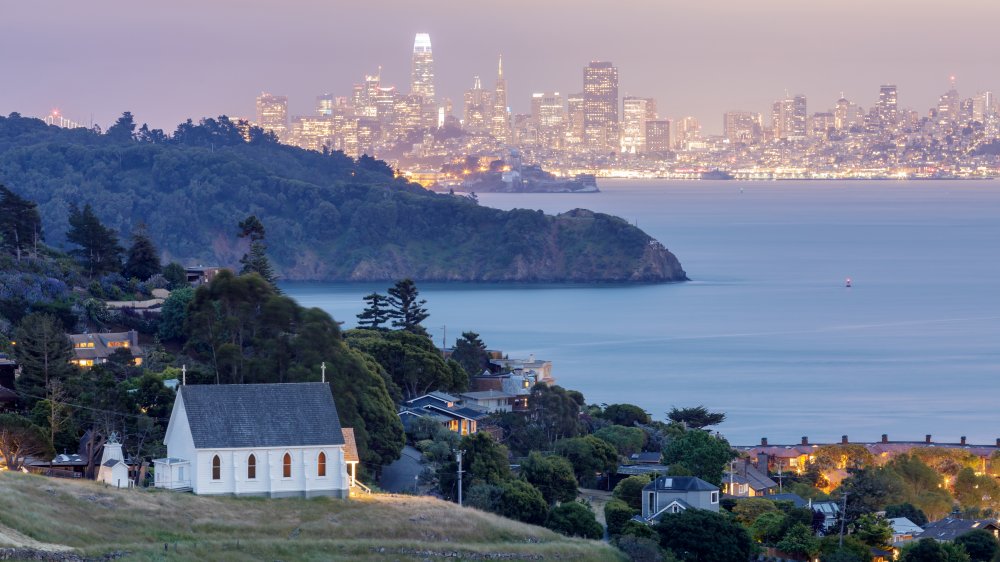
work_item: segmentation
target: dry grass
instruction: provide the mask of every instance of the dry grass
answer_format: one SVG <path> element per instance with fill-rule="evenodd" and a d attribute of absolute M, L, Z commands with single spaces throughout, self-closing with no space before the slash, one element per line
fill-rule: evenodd
<path fill-rule="evenodd" d="M 436 553 L 460 552 L 460 558 L 475 559 L 477 554 L 509 553 L 517 559 L 610 560 L 620 559 L 616 551 L 601 543 L 566 538 L 549 531 L 433 499 L 403 496 L 371 496 L 347 501 L 324 498 L 268 500 L 259 498 L 205 497 L 163 491 L 118 490 L 90 482 L 60 480 L 3 471 L 0 475 L 0 526 L 11 529 L 7 542 L 18 542 L 10 536 L 55 545 L 65 545 L 90 556 L 116 550 L 128 550 L 134 559 L 155 560 L 419 560 L 437 558 Z"/>

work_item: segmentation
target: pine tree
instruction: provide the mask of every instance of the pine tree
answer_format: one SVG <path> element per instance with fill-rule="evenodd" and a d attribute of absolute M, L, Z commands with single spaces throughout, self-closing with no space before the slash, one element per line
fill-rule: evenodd
<path fill-rule="evenodd" d="M 240 274 L 257 273 L 277 290 L 277 276 L 266 255 L 265 230 L 261 222 L 254 214 L 239 223 L 240 232 L 239 237 L 250 239 L 250 251 L 239 260 L 242 266 Z"/>
<path fill-rule="evenodd" d="M 383 326 L 388 324 L 390 320 L 389 302 L 387 297 L 376 292 L 374 292 L 362 298 L 367 304 L 365 309 L 357 315 L 359 328 L 378 330 L 384 330 Z"/>
<path fill-rule="evenodd" d="M 68 241 L 80 247 L 70 252 L 77 257 L 87 269 L 91 277 L 110 272 L 118 271 L 121 267 L 121 258 L 122 250 L 115 232 L 101 224 L 90 205 L 86 204 L 82 211 L 75 205 L 71 208 L 69 219 L 70 228 L 66 236 Z"/>
<path fill-rule="evenodd" d="M 10 252 L 15 255 L 17 260 L 21 260 L 22 254 L 37 250 L 37 244 L 42 238 L 41 218 L 36 203 L 18 196 L 5 186 L 0 185 L 0 248 Z"/>
<path fill-rule="evenodd" d="M 388 315 L 392 320 L 393 327 L 419 334 L 426 335 L 426 331 L 420 324 L 430 316 L 423 306 L 427 301 L 422 299 L 418 300 L 419 293 L 413 280 L 407 278 L 396 283 L 392 288 L 388 289 L 389 296 L 388 301 L 390 308 Z"/>
<path fill-rule="evenodd" d="M 152 241 L 147 233 L 145 224 L 140 222 L 132 236 L 132 243 L 127 252 L 127 257 L 122 273 L 125 278 L 135 278 L 144 281 L 161 272 L 161 266 L 158 254 Z"/>
<path fill-rule="evenodd" d="M 489 366 L 489 356 L 485 344 L 480 338 L 479 334 L 472 332 L 463 332 L 461 337 L 456 342 L 454 350 L 451 358 L 460 364 L 470 377 L 479 375 Z"/>
<path fill-rule="evenodd" d="M 46 314 L 34 313 L 24 317 L 16 331 L 14 348 L 16 357 L 22 369 L 22 373 L 17 382 L 19 393 L 23 393 L 22 398 L 29 410 L 39 400 L 45 397 L 53 382 L 65 378 L 74 368 L 69 362 L 72 356 L 72 346 L 65 334 L 63 325 L 56 317 Z"/>

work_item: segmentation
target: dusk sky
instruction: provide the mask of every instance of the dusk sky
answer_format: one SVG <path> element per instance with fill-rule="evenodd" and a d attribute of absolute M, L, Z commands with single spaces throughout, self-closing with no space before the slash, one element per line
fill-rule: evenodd
<path fill-rule="evenodd" d="M 962 97 L 1000 86 L 997 31 L 1000 3 L 990 0 L 843 0 L 822 2 L 794 0 L 623 1 L 619 2 L 511 0 L 504 2 L 390 1 L 344 2 L 309 0 L 175 0 L 165 2 L 50 0 L 6 3 L 0 25 L 0 112 L 43 116 L 56 106 L 72 119 L 108 126 L 123 110 L 132 110 L 138 120 L 171 131 L 182 119 L 223 114 L 253 117 L 255 96 L 262 90 L 289 96 L 291 115 L 312 113 L 315 96 L 325 92 L 348 96 L 352 84 L 383 65 L 383 81 L 409 91 L 410 53 L 415 32 L 431 33 L 439 96 L 451 97 L 460 115 L 462 94 L 476 73 L 492 89 L 498 54 L 503 53 L 511 107 L 515 113 L 528 112 L 531 91 L 580 92 L 583 67 L 591 60 L 611 60 L 619 69 L 621 94 L 655 97 L 662 117 L 697 116 L 708 133 L 721 132 L 721 112 L 738 108 L 767 113 L 770 102 L 788 92 L 808 95 L 810 113 L 830 109 L 841 92 L 865 108 L 872 106 L 881 83 L 898 84 L 900 105 L 925 112 L 948 87 L 948 76 L 955 74 Z"/>

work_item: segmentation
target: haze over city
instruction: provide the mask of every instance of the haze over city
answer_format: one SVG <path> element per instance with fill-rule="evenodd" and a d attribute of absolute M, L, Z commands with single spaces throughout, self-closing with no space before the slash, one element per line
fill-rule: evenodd
<path fill-rule="evenodd" d="M 1000 4 L 961 0 L 942 5 L 925 1 L 806 3 L 792 1 L 630 2 L 607 5 L 515 0 L 489 10 L 470 10 L 448 2 L 349 4 L 295 0 L 282 3 L 221 1 L 207 4 L 190 0 L 142 6 L 120 0 L 97 3 L 57 2 L 10 4 L 0 25 L 0 47 L 7 55 L 0 66 L 8 86 L 0 94 L 0 112 L 42 116 L 57 107 L 77 121 L 109 125 L 124 109 L 133 111 L 139 121 L 171 131 L 183 119 L 221 114 L 254 116 L 254 95 L 265 90 L 289 96 L 289 113 L 308 113 L 321 92 L 344 94 L 381 64 L 383 83 L 408 87 L 413 36 L 418 32 L 431 33 L 439 94 L 458 102 L 476 74 L 492 85 L 497 56 L 503 53 L 512 113 L 528 113 L 532 91 L 578 92 L 583 68 L 590 60 L 609 60 L 619 68 L 621 94 L 656 97 L 661 116 L 697 116 L 707 133 L 721 133 L 723 111 L 738 109 L 766 112 L 773 101 L 788 94 L 805 93 L 817 109 L 833 105 L 841 93 L 867 107 L 877 99 L 879 84 L 897 84 L 900 105 L 924 112 L 948 86 L 948 77 L 954 75 L 963 95 L 1000 87 L 992 27 L 1000 13 Z"/>

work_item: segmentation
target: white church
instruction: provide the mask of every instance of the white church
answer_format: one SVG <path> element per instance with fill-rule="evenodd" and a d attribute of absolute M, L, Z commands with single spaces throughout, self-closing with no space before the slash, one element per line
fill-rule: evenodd
<path fill-rule="evenodd" d="M 358 457 L 351 428 L 342 428 L 329 385 L 322 383 L 286 383 L 280 384 L 206 385 L 184 385 L 179 387 L 164 440 L 168 457 L 154 460 L 155 487 L 192 492 L 199 495 L 255 495 L 271 497 L 308 497 L 322 496 L 347 497 L 355 480 Z"/>

